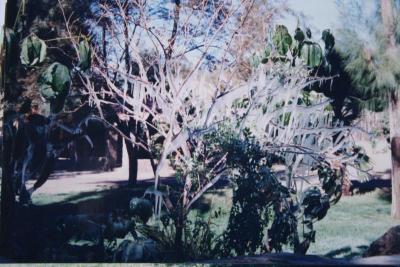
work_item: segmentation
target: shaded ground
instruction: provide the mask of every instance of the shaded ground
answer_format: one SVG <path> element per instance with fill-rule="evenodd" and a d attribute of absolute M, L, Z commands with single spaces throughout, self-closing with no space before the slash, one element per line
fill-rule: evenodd
<path fill-rule="evenodd" d="M 19 207 L 16 225 L 18 230 L 15 234 L 15 240 L 22 240 L 23 247 L 16 247 L 14 251 L 21 261 L 27 261 L 36 258 L 42 253 L 45 244 L 49 245 L 57 235 L 54 227 L 62 216 L 78 214 L 94 214 L 99 213 L 106 214 L 116 209 L 127 209 L 130 200 L 134 197 L 142 196 L 145 190 L 153 184 L 153 175 L 150 164 L 146 159 L 139 162 L 139 184 L 134 187 L 127 186 L 128 171 L 126 167 L 117 169 L 112 172 L 95 173 L 91 172 L 73 173 L 67 172 L 54 174 L 33 196 L 33 205 L 29 207 Z M 330 209 L 326 218 L 315 224 L 316 232 L 316 243 L 312 244 L 309 251 L 310 254 L 324 255 L 330 258 L 355 258 L 361 255 L 368 245 L 391 227 L 400 223 L 390 219 L 390 203 L 384 200 L 375 192 L 359 196 L 343 197 L 341 201 Z M 214 229 L 217 233 L 224 230 L 228 220 L 231 203 L 232 191 L 228 188 L 221 188 L 208 192 L 198 203 L 190 216 L 194 216 L 198 213 L 207 218 L 211 209 L 222 209 L 222 215 L 215 220 Z M 174 172 L 170 169 L 165 169 L 162 173 L 162 177 L 171 177 Z M 163 178 L 164 183 L 175 184 L 174 178 Z M 30 254 L 25 254 L 28 248 Z M 122 165 L 127 166 L 126 162 Z"/>
<path fill-rule="evenodd" d="M 137 186 L 127 186 L 127 171 L 123 167 L 112 172 L 100 173 L 55 173 L 48 182 L 32 195 L 32 206 L 22 206 L 18 204 L 15 216 L 13 238 L 16 242 L 10 245 L 14 254 L 11 258 L 21 262 L 40 262 L 51 258 L 51 248 L 59 247 L 65 240 L 65 234 L 58 228 L 63 220 L 70 215 L 83 215 L 98 216 L 106 218 L 112 211 L 128 209 L 130 200 L 135 197 L 142 197 L 145 190 L 154 184 L 153 176 L 150 165 L 142 160 L 139 165 L 140 173 Z M 162 183 L 172 186 L 176 186 L 176 179 L 169 177 L 173 174 L 168 168 L 162 172 Z M 227 183 L 222 183 L 218 186 L 225 186 Z M 96 258 L 90 261 L 96 262 Z M 100 257 L 98 261 L 103 261 Z"/>
<path fill-rule="evenodd" d="M 57 172 L 51 175 L 48 181 L 32 195 L 32 206 L 21 206 L 17 204 L 16 219 L 13 224 L 15 228 L 13 240 L 18 241 L 13 246 L 14 259 L 24 262 L 34 262 L 41 261 L 50 255 L 43 255 L 43 252 L 62 243 L 62 235 L 57 228 L 60 224 L 60 219 L 70 215 L 78 215 L 85 214 L 106 216 L 112 211 L 128 208 L 130 200 L 134 197 L 141 197 L 146 189 L 154 184 L 154 176 L 149 160 L 139 160 L 139 167 L 138 184 L 134 186 L 128 186 L 128 160 L 124 152 L 123 168 L 118 168 L 111 172 Z M 173 178 L 165 178 L 173 176 L 173 171 L 167 168 L 161 172 L 164 183 L 171 184 L 175 182 Z M 32 186 L 35 181 L 28 181 L 28 189 Z"/>
<path fill-rule="evenodd" d="M 16 243 L 12 244 L 14 256 L 12 258 L 24 262 L 36 262 L 51 257 L 48 255 L 44 255 L 44 252 L 50 248 L 55 247 L 64 242 L 63 237 L 63 233 L 56 228 L 60 225 L 60 220 L 68 215 L 89 214 L 97 214 L 106 215 L 110 212 L 116 209 L 126 209 L 132 197 L 142 196 L 144 191 L 150 184 L 145 182 L 142 182 L 134 188 L 126 186 L 122 186 L 89 192 L 52 195 L 41 194 L 36 196 L 33 200 L 34 204 L 28 207 L 18 206 L 16 216 L 16 220 L 13 225 L 16 229 L 13 234 L 13 239 Z"/>
<path fill-rule="evenodd" d="M 30 225 L 22 226 L 27 229 L 38 228 L 44 225 L 56 223 L 58 217 L 71 214 L 94 213 L 106 213 L 116 209 L 126 209 L 131 198 L 143 195 L 145 189 L 153 184 L 153 180 L 145 177 L 152 174 L 149 166 L 150 173 L 145 171 L 141 175 L 139 183 L 135 188 L 126 186 L 126 178 L 122 169 L 107 173 L 93 174 L 85 173 L 76 177 L 66 176 L 53 179 L 34 195 L 33 200 L 34 206 L 27 208 L 22 207 L 21 214 L 25 214 L 20 221 L 30 222 Z M 390 218 L 390 203 L 382 199 L 377 192 L 349 197 L 343 197 L 339 203 L 331 207 L 326 218 L 315 224 L 316 233 L 316 242 L 312 244 L 309 250 L 309 254 L 315 254 L 338 258 L 350 258 L 359 257 L 368 246 L 392 226 L 400 224 Z M 193 211 L 191 217 L 198 213 L 207 218 L 211 209 L 222 209 L 222 215 L 215 222 L 214 229 L 217 233 L 221 233 L 227 225 L 231 203 L 232 191 L 228 189 L 218 189 L 209 191 L 197 205 L 197 209 Z M 168 183 L 173 184 L 175 179 L 163 179 Z M 147 168 L 141 165 L 143 171 Z M 33 220 L 36 225 L 31 225 Z"/>

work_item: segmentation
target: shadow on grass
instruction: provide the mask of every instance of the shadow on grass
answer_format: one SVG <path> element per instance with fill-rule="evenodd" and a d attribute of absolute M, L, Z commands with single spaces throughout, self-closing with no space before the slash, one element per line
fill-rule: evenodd
<path fill-rule="evenodd" d="M 361 257 L 364 252 L 368 247 L 363 245 L 364 246 L 359 246 L 355 247 L 358 249 L 354 250 L 353 250 L 351 246 L 347 246 L 337 249 L 331 251 L 325 254 L 324 256 L 329 258 L 333 258 L 337 257 L 341 258 L 350 259 L 358 257 Z"/>
<path fill-rule="evenodd" d="M 151 181 L 141 182 L 134 186 L 118 186 L 114 188 L 98 191 L 83 192 L 67 196 L 61 201 L 44 204 L 25 206 L 17 204 L 14 216 L 14 220 L 10 223 L 13 228 L 12 249 L 14 253 L 11 257 L 18 262 L 33 262 L 42 261 L 44 251 L 52 247 L 56 247 L 60 245 L 59 235 L 60 235 L 58 227 L 60 219 L 72 215 L 80 215 L 85 214 L 89 215 L 98 214 L 107 215 L 112 211 L 119 209 L 128 209 L 130 200 L 134 197 L 141 197 L 146 189 L 151 185 Z M 51 198 L 51 195 L 46 197 Z"/>
<path fill-rule="evenodd" d="M 13 222 L 13 244 L 10 244 L 13 248 L 15 254 L 12 258 L 18 262 L 30 262 L 41 261 L 43 258 L 43 252 L 50 247 L 56 247 L 61 243 L 58 239 L 59 231 L 58 227 L 60 219 L 72 215 L 108 215 L 110 212 L 121 209 L 128 209 L 130 200 L 135 197 L 142 197 L 146 189 L 155 184 L 153 179 L 139 181 L 136 186 L 128 186 L 125 181 L 117 182 L 112 183 L 114 187 L 101 190 L 68 194 L 63 194 L 61 200 L 54 195 L 46 195 L 42 196 L 42 203 L 39 199 L 34 205 L 26 206 L 17 204 Z M 200 199 L 194 208 L 206 212 L 210 209 L 212 201 Z M 162 178 L 163 184 L 173 187 L 180 187 L 175 178 Z M 221 181 L 213 189 L 224 188 L 229 183 Z M 225 194 L 220 190 L 210 190 L 219 195 Z M 53 197 L 55 201 L 51 201 Z"/>
<path fill-rule="evenodd" d="M 219 190 L 223 187 L 225 188 L 229 187 L 229 186 L 228 182 L 224 184 L 220 184 L 217 188 L 219 189 L 212 190 L 208 192 L 201 198 L 192 206 L 192 209 L 197 211 L 201 214 L 206 214 L 212 210 L 213 206 L 215 206 L 215 204 L 212 197 L 215 197 L 222 198 L 225 204 L 226 204 L 225 199 L 227 202 L 229 196 L 227 194 L 227 190 Z"/>

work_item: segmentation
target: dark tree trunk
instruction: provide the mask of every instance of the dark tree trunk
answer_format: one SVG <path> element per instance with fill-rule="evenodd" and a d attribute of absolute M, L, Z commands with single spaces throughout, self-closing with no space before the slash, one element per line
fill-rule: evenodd
<path fill-rule="evenodd" d="M 126 147 L 128 155 L 129 161 L 129 177 L 128 181 L 129 185 L 134 185 L 137 183 L 138 167 L 137 149 L 135 149 L 135 148 L 129 140 L 125 140 Z"/>
<path fill-rule="evenodd" d="M 128 181 L 129 185 L 134 185 L 137 183 L 138 167 L 138 149 L 134 146 L 130 140 L 125 139 L 125 143 L 128 156 L 129 164 L 129 176 Z M 118 128 L 125 137 L 129 137 L 132 131 L 130 122 L 126 121 L 119 121 L 118 124 Z"/>
<path fill-rule="evenodd" d="M 13 227 L 14 216 L 15 206 L 15 197 L 13 188 L 12 173 L 12 164 L 11 166 L 12 158 L 12 146 L 13 142 L 12 138 L 6 130 L 3 130 L 3 156 L 2 169 L 1 192 L 1 215 L 0 213 L 1 221 L 0 230 L 1 252 L 5 257 L 11 257 L 12 251 L 9 245 L 11 242 L 12 233 L 14 232 Z"/>
<path fill-rule="evenodd" d="M 184 258 L 183 240 L 184 222 L 183 216 L 180 213 L 175 220 L 175 248 L 176 254 L 175 256 L 177 261 L 183 260 Z"/>
<path fill-rule="evenodd" d="M 3 119 L 2 140 L 0 140 L 2 143 L 2 164 L 1 193 L 0 230 L 0 253 L 7 257 L 12 257 L 13 252 L 10 244 L 12 239 L 14 215 L 15 215 L 15 197 L 13 188 L 12 171 L 12 161 L 13 139 L 12 132 L 7 130 L 9 130 L 5 124 L 7 118 L 3 108 Z M 16 20 L 19 1 L 7 1 L 6 4 L 5 23 L 5 27 L 12 28 Z M 9 102 L 11 88 L 10 84 L 5 83 L 7 70 L 10 66 L 3 64 L 1 76 L 1 94 L 3 94 L 5 103 Z M 5 56 L 2 53 L 0 57 Z M 1 62 L 5 62 L 2 58 Z"/>

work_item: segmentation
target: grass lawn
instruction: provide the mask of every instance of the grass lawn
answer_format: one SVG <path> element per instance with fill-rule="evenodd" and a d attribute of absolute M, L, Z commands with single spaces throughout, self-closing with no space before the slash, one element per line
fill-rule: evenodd
<path fill-rule="evenodd" d="M 354 257 L 362 254 L 363 250 L 369 246 L 372 242 L 382 235 L 391 227 L 400 224 L 400 221 L 393 220 L 390 216 L 390 203 L 380 198 L 377 193 L 366 193 L 368 194 L 349 197 L 344 197 L 334 206 L 329 210 L 327 216 L 321 221 L 315 223 L 316 235 L 316 242 L 312 244 L 309 250 L 308 254 L 316 254 L 325 255 L 333 257 Z"/>
<path fill-rule="evenodd" d="M 391 227 L 400 223 L 400 221 L 392 220 L 390 216 L 390 203 L 379 197 L 378 193 L 366 193 L 368 194 L 349 197 L 342 197 L 338 204 L 332 206 L 327 215 L 323 220 L 315 223 L 316 235 L 316 242 L 311 244 L 308 254 L 312 254 L 325 255 L 331 257 L 345 257 L 349 258 L 358 256 L 375 240 L 383 234 Z M 37 194 L 34 199 L 37 205 L 43 205 L 49 208 L 54 205 L 53 209 L 61 210 L 65 207 L 76 206 L 72 211 L 76 212 L 76 208 L 83 213 L 90 211 L 104 212 L 104 210 L 110 210 L 117 207 L 127 207 L 130 199 L 136 195 L 142 195 L 141 188 L 134 190 L 126 188 L 87 193 L 83 193 L 79 195 L 73 195 L 64 194 L 48 196 L 48 195 Z M 221 233 L 225 230 L 228 220 L 231 207 L 232 190 L 226 188 L 208 191 L 195 205 L 188 218 L 194 219 L 195 216 L 199 215 L 207 219 L 214 210 L 221 209 L 222 215 L 212 221 L 213 223 L 212 227 L 216 233 Z M 55 202 L 59 203 L 51 205 Z"/>
<path fill-rule="evenodd" d="M 390 202 L 382 199 L 377 192 L 349 197 L 344 197 L 328 211 L 328 215 L 322 220 L 315 223 L 316 235 L 316 242 L 312 244 L 309 249 L 308 254 L 314 254 L 323 255 L 331 257 L 341 257 L 350 258 L 360 256 L 367 247 L 375 240 L 387 231 L 391 227 L 400 224 L 400 221 L 393 220 L 390 216 Z M 231 202 L 232 190 L 217 190 L 207 193 L 203 198 L 198 206 L 199 209 L 192 213 L 203 212 L 203 216 L 208 216 L 208 211 L 201 206 L 206 207 L 211 204 L 213 210 L 220 208 L 222 209 L 222 216 L 215 221 L 214 228 L 217 233 L 221 233 L 225 228 L 227 224 L 229 216 L 229 211 L 231 207 Z"/>

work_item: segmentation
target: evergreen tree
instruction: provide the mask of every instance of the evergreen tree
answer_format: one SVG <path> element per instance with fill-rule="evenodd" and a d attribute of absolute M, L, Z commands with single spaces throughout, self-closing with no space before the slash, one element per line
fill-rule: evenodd
<path fill-rule="evenodd" d="M 390 141 L 392 157 L 392 216 L 397 219 L 400 219 L 400 101 L 400 63 L 398 59 L 400 55 L 400 1 L 388 0 L 383 0 L 371 2 L 358 1 L 353 1 L 339 2 L 340 9 L 342 12 L 342 18 L 343 28 L 338 35 L 341 43 L 341 49 L 344 53 L 347 73 L 348 71 L 356 88 L 364 93 L 364 94 L 380 98 L 380 104 L 384 104 L 389 113 L 390 123 Z"/>

